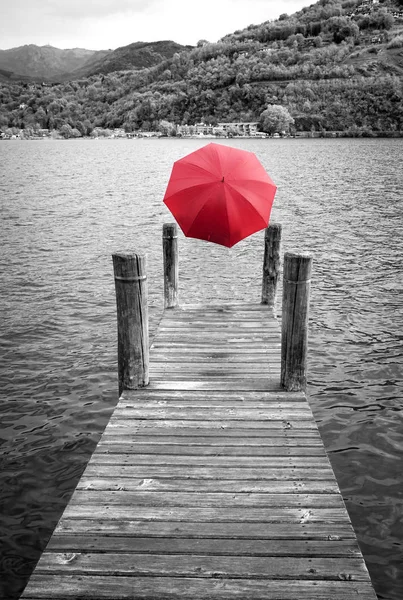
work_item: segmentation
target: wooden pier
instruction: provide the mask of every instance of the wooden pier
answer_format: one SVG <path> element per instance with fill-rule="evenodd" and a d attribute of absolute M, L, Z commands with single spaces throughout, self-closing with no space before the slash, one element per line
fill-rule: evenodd
<path fill-rule="evenodd" d="M 287 360 L 286 348 L 297 347 L 273 315 L 273 297 L 266 280 L 261 304 L 195 305 L 180 307 L 171 285 L 177 278 L 177 268 L 166 268 L 166 308 L 148 356 L 147 335 L 129 335 L 130 344 L 138 347 L 133 359 L 120 354 L 121 397 L 110 421 L 22 596 L 24 600 L 86 599 L 201 600 L 377 600 L 336 481 L 303 389 L 304 361 Z M 115 273 L 118 285 L 137 285 L 141 299 L 146 300 L 143 266 L 137 261 L 138 273 Z M 299 283 L 287 280 L 298 295 L 308 281 L 305 273 Z M 275 286 L 277 268 L 264 271 Z M 287 364 L 293 364 L 293 374 L 284 373 Z M 120 339 L 120 352 L 124 352 L 125 340 Z M 128 329 L 123 319 L 118 328 Z M 296 336 L 306 335 L 302 326 Z M 299 313 L 305 312 L 300 302 Z"/>

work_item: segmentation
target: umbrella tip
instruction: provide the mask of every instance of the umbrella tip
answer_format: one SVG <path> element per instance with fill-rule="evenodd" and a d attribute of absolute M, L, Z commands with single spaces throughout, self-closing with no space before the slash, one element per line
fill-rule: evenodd
<path fill-rule="evenodd" d="M 224 177 L 223 175 L 221 182 L 224 182 Z"/>

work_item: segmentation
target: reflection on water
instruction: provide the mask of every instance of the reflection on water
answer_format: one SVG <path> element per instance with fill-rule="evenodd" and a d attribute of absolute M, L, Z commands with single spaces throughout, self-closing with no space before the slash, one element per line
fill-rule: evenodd
<path fill-rule="evenodd" d="M 174 160 L 204 144 L 198 140 L 108 140 L 97 142 L 73 141 L 9 142 L 0 143 L 0 190 L 2 241 L 0 291 L 3 320 L 1 331 L 1 426 L 2 462 L 0 488 L 2 543 L 0 597 L 17 598 L 49 537 L 117 401 L 116 324 L 111 252 L 136 248 L 147 251 L 151 337 L 155 331 L 162 308 L 161 224 L 173 218 L 161 202 Z M 401 193 L 403 178 L 399 164 L 403 141 L 394 140 L 232 140 L 230 144 L 255 151 L 278 187 L 272 219 L 283 224 L 283 251 L 310 251 L 314 258 L 310 327 L 309 388 L 311 403 L 378 594 L 383 600 L 400 600 L 403 596 L 402 451 L 402 244 Z M 229 249 L 180 237 L 180 269 L 181 301 L 259 300 L 264 233 L 259 233 Z"/>

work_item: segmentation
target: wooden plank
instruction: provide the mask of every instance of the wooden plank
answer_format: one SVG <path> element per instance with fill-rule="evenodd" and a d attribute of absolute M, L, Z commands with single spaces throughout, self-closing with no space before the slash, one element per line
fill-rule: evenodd
<path fill-rule="evenodd" d="M 146 419 L 150 420 L 157 419 L 185 419 L 205 421 L 209 421 L 222 420 L 228 418 L 232 421 L 239 421 L 243 422 L 246 420 L 258 421 L 261 423 L 270 422 L 274 420 L 283 420 L 291 417 L 295 419 L 309 419 L 313 418 L 311 413 L 306 407 L 305 410 L 300 408 L 293 411 L 282 409 L 259 408 L 255 409 L 244 407 L 215 408 L 215 407 L 189 408 L 166 406 L 143 408 L 139 408 L 135 407 L 117 407 L 114 412 L 114 419 Z"/>
<path fill-rule="evenodd" d="M 277 436 L 263 437 L 256 437 L 242 436 L 236 437 L 216 436 L 212 437 L 204 436 L 148 435 L 132 435 L 129 430 L 126 436 L 115 435 L 108 430 L 104 432 L 96 450 L 100 450 L 104 444 L 132 444 L 139 448 L 146 447 L 158 449 L 158 445 L 166 445 L 179 450 L 183 447 L 193 449 L 205 453 L 215 453 L 224 450 L 234 454 L 238 452 L 255 453 L 265 455 L 265 451 L 270 452 L 272 448 L 280 448 L 286 452 L 295 447 L 298 450 L 317 448 L 323 453 L 325 452 L 319 435 L 311 431 L 308 436 L 294 437 L 290 434 L 284 435 L 279 431 Z"/>
<path fill-rule="evenodd" d="M 283 456 L 279 457 L 253 456 L 223 456 L 209 455 L 203 456 L 185 455 L 177 456 L 169 454 L 164 455 L 162 454 L 118 454 L 96 453 L 92 456 L 90 463 L 94 465 L 101 464 L 121 465 L 170 466 L 184 466 L 188 467 L 195 466 L 219 467 L 226 468 L 234 467 L 241 468 L 259 467 L 266 468 L 293 468 L 297 467 L 304 468 L 326 468 L 329 464 L 328 458 L 324 456 Z"/>
<path fill-rule="evenodd" d="M 46 552 L 42 556 L 37 567 L 37 572 L 49 572 L 64 574 L 113 576 L 118 572 L 119 576 L 146 577 L 154 576 L 175 577 L 222 578 L 226 579 L 239 578 L 274 580 L 278 579 L 317 580 L 323 579 L 338 581 L 343 578 L 349 581 L 366 581 L 367 573 L 361 559 L 353 557 L 313 557 L 309 558 L 296 556 L 290 557 L 284 556 L 280 557 L 272 556 L 269 561 L 264 557 L 213 555 L 187 555 L 175 556 L 165 553 L 161 555 L 155 554 L 125 553 L 81 553 L 69 554 Z"/>
<path fill-rule="evenodd" d="M 151 358 L 154 356 L 153 351 L 159 353 L 163 352 L 167 354 L 186 353 L 189 357 L 189 352 L 193 355 L 199 354 L 214 355 L 221 354 L 223 359 L 228 354 L 236 355 L 238 361 L 242 360 L 241 356 L 247 356 L 251 355 L 263 357 L 269 357 L 273 355 L 277 356 L 280 348 L 273 348 L 267 349 L 258 344 L 254 344 L 253 346 L 243 345 L 216 344 L 212 345 L 204 344 L 195 344 L 191 346 L 189 344 L 172 342 L 169 344 L 156 342 L 153 346 L 150 356 Z"/>
<path fill-rule="evenodd" d="M 272 311 L 265 305 L 253 303 L 249 303 L 242 301 L 231 301 L 231 303 L 222 303 L 218 304 L 212 303 L 207 304 L 199 303 L 185 303 L 180 306 L 179 311 L 186 312 L 190 312 L 194 314 L 198 312 L 202 315 L 211 313 L 224 315 L 229 314 L 248 313 L 252 313 L 256 312 L 261 314 L 265 313 L 273 318 L 272 315 Z"/>
<path fill-rule="evenodd" d="M 177 338 L 180 340 L 188 339 L 194 342 L 205 342 L 207 338 L 229 344 L 232 340 L 235 344 L 239 338 L 244 343 L 249 339 L 252 341 L 260 340 L 267 345 L 271 343 L 278 345 L 282 342 L 277 330 L 267 327 L 263 324 L 253 324 L 253 326 L 239 328 L 235 327 L 219 327 L 217 321 L 217 327 L 213 323 L 207 327 L 201 325 L 197 328 L 181 326 L 182 327 L 163 328 L 159 329 L 154 336 L 153 341 L 163 341 L 167 343 Z"/>
<path fill-rule="evenodd" d="M 199 539 L 256 540 L 320 540 L 326 542 L 340 542 L 344 540 L 355 540 L 355 534 L 349 521 L 323 523 L 319 522 L 289 523 L 281 523 L 223 522 L 217 523 L 204 522 L 201 528 L 200 523 L 191 521 L 181 522 L 164 520 L 158 521 L 149 521 L 139 520 L 133 514 L 131 519 L 121 521 L 108 518 L 102 519 L 91 517 L 84 519 L 77 518 L 71 519 L 64 515 L 57 525 L 55 533 L 72 535 L 103 534 L 108 538 L 112 536 L 140 537 L 145 536 L 152 538 L 168 537 L 172 539 L 185 538 Z"/>
<path fill-rule="evenodd" d="M 311 415 L 313 415 L 308 405 L 302 402 L 277 402 L 273 400 L 270 402 L 265 400 L 261 402 L 255 401 L 246 402 L 241 400 L 236 402 L 222 398 L 215 399 L 205 395 L 201 397 L 193 400 L 188 398 L 178 399 L 165 396 L 161 396 L 158 398 L 151 398 L 145 401 L 141 398 L 130 400 L 120 401 L 116 409 L 124 410 L 129 408 L 144 409 L 150 408 L 150 409 L 162 407 L 186 410 L 210 407 L 216 409 L 244 409 L 257 410 L 262 409 L 282 411 L 288 411 L 291 417 L 296 411 L 307 412 Z"/>
<path fill-rule="evenodd" d="M 115 477 L 96 477 L 84 475 L 80 480 L 76 489 L 87 490 L 124 490 L 128 491 L 147 490 L 153 490 L 161 492 L 179 491 L 184 492 L 196 492 L 200 494 L 208 492 L 240 492 L 250 493 L 293 494 L 297 493 L 318 494 L 338 494 L 339 490 L 335 481 L 331 479 L 323 480 L 307 480 L 303 481 L 297 480 L 247 480 L 242 479 L 234 480 L 213 480 L 158 478 L 150 479 Z"/>
<path fill-rule="evenodd" d="M 205 539 L 162 537 L 157 538 L 124 536 L 89 535 L 86 531 L 84 534 L 73 535 L 61 534 L 53 537 L 47 548 L 47 552 L 53 552 L 66 553 L 80 549 L 80 552 L 103 552 L 126 553 L 169 554 L 230 556 L 293 557 L 305 556 L 314 557 L 333 557 L 360 558 L 360 551 L 356 540 L 293 540 L 220 539 Z"/>
<path fill-rule="evenodd" d="M 267 338 L 263 339 L 263 337 L 250 340 L 248 336 L 230 339 L 224 339 L 220 336 L 212 337 L 207 337 L 199 340 L 189 336 L 189 339 L 175 336 L 174 340 L 170 335 L 167 340 L 156 338 L 153 343 L 153 348 L 161 348 L 167 351 L 171 348 L 186 348 L 190 351 L 196 350 L 200 351 L 205 350 L 209 352 L 214 351 L 235 351 L 247 354 L 252 352 L 269 353 L 263 346 L 264 342 L 267 342 Z M 274 349 L 280 349 L 280 343 L 270 344 L 272 353 Z"/>
<path fill-rule="evenodd" d="M 261 314 L 258 312 L 238 311 L 234 313 L 223 316 L 222 313 L 206 313 L 204 314 L 192 312 L 177 312 L 173 313 L 166 311 L 163 314 L 158 331 L 168 328 L 172 329 L 183 326 L 182 327 L 190 328 L 194 326 L 196 330 L 200 328 L 213 328 L 216 323 L 222 330 L 227 327 L 238 330 L 250 327 L 255 328 L 261 325 L 266 328 L 278 332 L 279 330 L 279 322 L 273 318 L 269 313 Z"/>
<path fill-rule="evenodd" d="M 324 456 L 324 452 L 321 446 L 307 447 L 298 447 L 270 446 L 265 448 L 249 446 L 214 446 L 212 447 L 200 445 L 195 446 L 173 445 L 161 445 L 139 444 L 137 441 L 133 442 L 126 442 L 121 439 L 115 442 L 109 441 L 107 436 L 103 436 L 102 441 L 98 444 L 97 451 L 98 454 L 140 454 L 155 455 L 160 454 L 175 456 L 226 456 L 249 457 L 266 457 L 289 456 Z"/>
<path fill-rule="evenodd" d="M 263 367 L 259 365 L 249 363 L 243 367 L 241 373 L 239 366 L 235 363 L 231 366 L 225 366 L 213 363 L 184 364 L 160 362 L 162 363 L 154 363 L 150 369 L 150 377 L 155 377 L 157 378 L 174 376 L 176 379 L 180 374 L 180 379 L 192 377 L 196 379 L 203 377 L 238 379 L 250 375 L 257 377 L 264 378 L 273 376 L 273 371 L 279 372 L 280 363 L 268 362 Z"/>
<path fill-rule="evenodd" d="M 357 541 L 305 395 L 280 390 L 280 327 L 266 307 L 240 304 L 236 306 L 208 307 L 194 305 L 189 311 L 177 308 L 165 312 L 150 352 L 150 386 L 124 392 L 84 473 L 21 599 L 26 600 L 65 600 L 72 598 L 99 600 L 145 599 L 152 600 L 177 599 L 318 600 L 353 599 L 376 600 Z"/>
<path fill-rule="evenodd" d="M 198 372 L 190 373 L 183 372 L 177 373 L 166 370 L 154 370 L 150 375 L 152 384 L 165 382 L 169 383 L 178 381 L 182 383 L 187 382 L 206 382 L 219 383 L 223 385 L 226 383 L 230 384 L 234 384 L 242 388 L 245 380 L 245 375 L 238 372 L 233 373 L 229 372 L 211 372 L 201 369 Z M 270 381 L 279 376 L 280 370 L 278 366 L 274 368 L 268 369 L 263 372 L 254 372 L 249 375 L 248 381 L 253 380 L 254 386 L 258 380 L 260 384 L 270 385 Z M 234 380 L 240 380 L 239 384 Z"/>
<path fill-rule="evenodd" d="M 193 350 L 191 354 L 186 349 L 173 349 L 169 347 L 161 349 L 151 349 L 150 354 L 153 365 L 162 362 L 168 362 L 172 364 L 182 361 L 189 364 L 214 362 L 225 358 L 226 364 L 230 365 L 232 363 L 239 364 L 252 363 L 263 367 L 269 363 L 278 361 L 278 352 L 268 350 L 264 350 L 259 353 L 231 352 L 223 351 L 215 352 L 208 349 L 203 351 Z"/>
<path fill-rule="evenodd" d="M 136 420 L 119 421 L 115 420 L 108 423 L 105 433 L 118 435 L 159 436 L 193 437 L 207 437 L 216 438 L 222 433 L 225 437 L 242 438 L 250 436 L 251 442 L 255 439 L 282 437 L 291 438 L 319 438 L 319 431 L 308 421 L 299 421 L 299 427 L 294 426 L 295 422 L 284 419 L 284 421 L 273 421 L 265 423 L 266 427 L 262 427 L 260 423 L 254 423 L 252 428 L 247 423 L 231 422 L 232 426 L 228 428 L 228 422 L 193 422 L 193 427 L 191 421 L 176 421 L 177 426 L 173 423 L 164 423 L 155 420 L 147 422 Z"/>
<path fill-rule="evenodd" d="M 276 391 L 272 391 L 264 390 L 260 392 L 249 391 L 239 392 L 235 390 L 230 392 L 214 391 L 208 394 L 208 400 L 213 401 L 218 400 L 250 402 L 255 400 L 267 402 L 273 401 L 282 403 L 295 402 L 301 402 L 307 405 L 306 397 L 302 394 L 298 393 L 286 393 L 282 390 Z M 206 400 L 206 395 L 202 392 L 196 390 L 184 391 L 176 390 L 164 391 L 152 389 L 148 387 L 136 391 L 126 390 L 120 398 L 118 406 L 127 402 L 136 402 L 141 399 L 147 402 L 152 399 L 187 399 L 191 400 L 202 399 Z"/>
<path fill-rule="evenodd" d="M 106 505 L 113 509 L 118 506 L 139 507 L 163 507 L 222 508 L 227 507 L 231 509 L 242 507 L 246 509 L 250 507 L 263 508 L 294 507 L 331 508 L 344 508 L 343 501 L 340 494 L 300 494 L 262 493 L 216 492 L 212 493 L 204 492 L 169 492 L 165 490 L 160 492 L 153 489 L 149 491 L 105 490 L 100 495 L 98 490 L 93 490 L 88 489 L 79 489 L 75 491 L 70 501 L 70 506 L 88 503 L 94 505 Z"/>
<path fill-rule="evenodd" d="M 232 335 L 251 335 L 262 334 L 271 336 L 273 338 L 280 339 L 280 336 L 278 324 L 267 320 L 242 320 L 230 322 L 223 322 L 220 318 L 209 320 L 196 320 L 191 322 L 184 320 L 182 322 L 178 321 L 169 323 L 163 318 L 156 333 L 156 337 L 171 336 L 173 331 L 179 335 L 191 333 L 196 337 L 202 336 L 208 333 L 214 333 L 218 332 L 225 336 Z"/>
<path fill-rule="evenodd" d="M 302 581 L 282 580 L 270 581 L 270 586 L 267 579 L 252 580 L 248 579 L 236 579 L 184 577 L 136 577 L 92 576 L 78 577 L 74 575 L 66 575 L 38 574 L 34 573 L 30 581 L 29 593 L 22 597 L 26 600 L 58 600 L 90 598 L 94 600 L 106 599 L 125 600 L 160 600 L 168 598 L 172 600 L 186 599 L 209 600 L 215 599 L 232 600 L 239 598 L 250 600 L 331 600 L 341 599 L 346 600 L 377 600 L 369 581 L 347 581 L 343 579 L 336 581 L 328 581 L 306 580 Z"/>
<path fill-rule="evenodd" d="M 199 368 L 206 370 L 209 366 L 213 369 L 220 371 L 226 370 L 230 371 L 239 370 L 239 363 L 242 363 L 242 357 L 237 354 L 238 360 L 227 363 L 215 358 L 201 359 L 200 357 L 198 361 L 188 359 L 193 355 L 188 354 L 187 359 L 183 360 L 184 371 L 193 369 L 196 373 Z M 247 362 L 242 366 L 242 371 L 245 367 L 244 376 L 247 376 L 248 372 L 265 373 L 268 366 L 276 366 L 280 364 L 278 358 L 273 356 L 267 356 L 263 361 L 257 360 L 253 363 Z M 166 366 L 166 369 L 169 373 L 175 365 L 179 371 L 181 364 L 177 359 L 173 352 L 167 355 L 170 357 L 170 361 L 166 364 L 161 361 L 154 360 L 152 356 L 153 361 L 152 366 L 153 370 Z"/>
<path fill-rule="evenodd" d="M 237 479 L 264 480 L 286 480 L 290 481 L 303 480 L 325 480 L 334 475 L 330 466 L 319 468 L 314 466 L 309 468 L 291 466 L 278 468 L 258 467 L 221 467 L 157 465 L 127 465 L 98 463 L 94 456 L 84 472 L 85 476 L 100 477 L 105 477 L 152 478 L 176 479 L 181 478 L 202 480 L 207 479 L 233 480 Z"/>
<path fill-rule="evenodd" d="M 191 435 L 192 430 L 203 429 L 222 430 L 226 432 L 236 428 L 238 435 L 241 431 L 245 436 L 247 431 L 254 432 L 258 435 L 269 435 L 272 430 L 316 430 L 316 426 L 311 420 L 305 420 L 295 421 L 282 418 L 265 422 L 259 421 L 250 421 L 228 420 L 224 419 L 220 421 L 209 420 L 179 419 L 162 420 L 160 419 L 135 419 L 123 421 L 112 417 L 108 425 L 108 429 L 120 429 L 131 428 L 139 430 L 145 428 L 177 429 L 181 428 L 184 435 Z"/>
<path fill-rule="evenodd" d="M 345 508 L 318 508 L 310 507 L 306 508 L 286 507 L 260 508 L 250 507 L 236 508 L 182 507 L 172 507 L 168 509 L 164 507 L 158 507 L 114 505 L 112 511 L 108 505 L 86 503 L 78 505 L 69 503 L 65 510 L 64 515 L 69 518 L 109 518 L 117 520 L 132 519 L 134 512 L 137 519 L 142 520 L 164 521 L 168 519 L 172 521 L 189 521 L 202 523 L 207 522 L 241 522 L 246 521 L 264 523 L 280 522 L 284 523 L 321 522 L 339 522 L 347 519 Z"/>
<path fill-rule="evenodd" d="M 279 389 L 278 379 L 271 379 L 267 378 L 263 379 L 254 379 L 230 381 L 218 381 L 214 382 L 210 381 L 188 381 L 182 380 L 165 382 L 164 378 L 160 380 L 154 378 L 149 384 L 155 389 L 194 390 L 194 389 L 210 391 L 219 390 L 246 390 L 244 391 L 255 390 Z"/>
<path fill-rule="evenodd" d="M 278 324 L 270 321 L 251 319 L 240 321 L 236 320 L 223 322 L 220 318 L 211 318 L 208 320 L 192 320 L 191 324 L 185 317 L 183 320 L 169 321 L 163 318 L 157 332 L 156 336 L 167 334 L 172 335 L 173 331 L 181 333 L 186 332 L 192 332 L 197 336 L 208 331 L 219 331 L 226 334 L 231 333 L 236 335 L 242 332 L 260 333 L 264 332 L 270 335 L 279 337 Z"/>
<path fill-rule="evenodd" d="M 187 419 L 178 420 L 142 419 L 128 419 L 125 421 L 120 421 L 112 418 L 108 425 L 108 432 L 122 433 L 126 430 L 130 435 L 136 433 L 144 435 L 148 433 L 151 435 L 157 435 L 158 429 L 162 435 L 168 435 L 168 431 L 172 435 L 180 435 L 187 436 L 192 435 L 192 431 L 201 436 L 216 436 L 221 430 L 225 435 L 242 436 L 246 436 L 249 434 L 254 437 L 281 435 L 285 435 L 288 431 L 294 435 L 304 436 L 309 433 L 316 434 L 316 429 L 311 421 L 291 421 L 287 419 L 262 423 L 259 421 L 252 421 L 240 423 L 239 421 L 195 421 Z"/>

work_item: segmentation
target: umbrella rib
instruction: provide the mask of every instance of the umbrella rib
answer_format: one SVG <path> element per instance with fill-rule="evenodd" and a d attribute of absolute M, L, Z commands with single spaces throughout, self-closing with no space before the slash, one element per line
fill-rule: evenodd
<path fill-rule="evenodd" d="M 213 192 L 211 192 L 207 197 L 204 202 L 199 209 L 195 215 L 193 221 L 195 221 L 200 213 L 203 209 L 205 207 L 206 203 L 210 201 L 210 200 L 213 196 Z"/>
<path fill-rule="evenodd" d="M 262 221 L 267 227 L 267 224 L 265 220 L 261 215 L 254 205 L 246 196 L 242 196 L 243 200 L 247 202 Z M 241 195 L 239 191 L 230 184 L 227 183 L 227 186 L 231 188 L 236 193 Z"/>
<path fill-rule="evenodd" d="M 209 183 L 201 183 L 190 186 L 187 186 L 181 190 L 180 189 L 181 192 L 185 191 L 194 190 L 198 188 L 207 187 L 208 187 L 212 184 Z M 179 192 L 176 191 L 174 192 L 173 192 L 169 195 L 165 195 L 164 200 L 164 201 L 174 196 Z"/>
<path fill-rule="evenodd" d="M 214 194 L 213 190 L 207 197 L 204 202 L 200 207 L 196 214 L 194 216 L 192 225 L 191 225 L 187 231 L 190 231 L 191 227 L 192 229 L 193 224 L 196 220 L 200 213 L 204 208 L 209 201 L 211 200 L 214 195 Z M 227 213 L 227 215 L 227 222 L 229 226 L 228 215 Z"/>
<path fill-rule="evenodd" d="M 227 220 L 227 227 L 229 233 L 230 231 L 230 225 L 228 209 L 228 204 L 226 201 L 225 205 L 225 209 Z M 225 191 L 226 196 L 227 195 L 227 191 L 224 187 Z M 226 184 L 228 187 L 232 187 L 230 185 Z M 230 240 L 229 240 L 231 243 L 231 233 L 230 236 Z"/>
<path fill-rule="evenodd" d="M 189 165 L 198 169 L 211 176 L 212 174 L 211 170 L 210 170 L 199 165 L 195 163 L 190 161 L 186 161 L 183 159 L 177 162 L 179 162 L 183 164 Z M 214 177 L 216 177 L 215 174 Z"/>
<path fill-rule="evenodd" d="M 163 201 L 175 217 L 186 236 L 200 238 L 230 247 L 245 237 L 267 226 L 275 193 L 277 188 L 268 175 L 254 153 L 213 143 L 197 150 L 175 162 Z"/>

